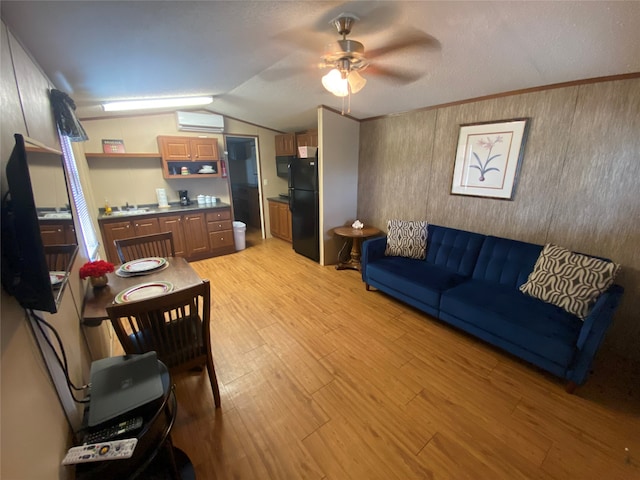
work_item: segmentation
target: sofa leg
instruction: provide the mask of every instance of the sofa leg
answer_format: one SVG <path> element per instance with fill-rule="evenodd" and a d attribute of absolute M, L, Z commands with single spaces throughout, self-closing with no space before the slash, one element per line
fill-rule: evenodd
<path fill-rule="evenodd" d="M 366 291 L 370 291 L 370 287 L 368 283 L 367 285 L 365 282 Z"/>
<path fill-rule="evenodd" d="M 574 382 L 573 381 L 569 381 L 565 387 L 565 391 L 570 394 L 573 394 L 575 391 L 578 385 Z"/>

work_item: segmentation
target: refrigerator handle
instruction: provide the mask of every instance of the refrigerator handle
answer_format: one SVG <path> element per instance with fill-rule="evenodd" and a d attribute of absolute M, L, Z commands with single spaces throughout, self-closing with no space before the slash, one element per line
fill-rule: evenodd
<path fill-rule="evenodd" d="M 291 163 L 290 161 L 287 165 L 288 171 L 288 176 L 287 174 L 288 182 L 288 186 L 289 190 L 290 190 L 295 187 L 293 185 L 292 168 Z"/>
<path fill-rule="evenodd" d="M 292 212 L 293 212 L 294 204 L 294 200 L 293 193 L 294 195 L 294 190 L 293 188 L 289 188 L 288 195 L 289 210 Z"/>

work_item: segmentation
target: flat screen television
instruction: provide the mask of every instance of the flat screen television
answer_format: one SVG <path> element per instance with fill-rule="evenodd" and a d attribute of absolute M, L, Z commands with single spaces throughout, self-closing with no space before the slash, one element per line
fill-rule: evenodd
<path fill-rule="evenodd" d="M 57 294 L 53 288 L 40 230 L 40 226 L 30 173 L 24 137 L 15 133 L 15 144 L 6 166 L 6 178 L 8 189 L 2 200 L 1 279 L 3 288 L 18 301 L 23 308 L 55 313 L 57 309 Z"/>

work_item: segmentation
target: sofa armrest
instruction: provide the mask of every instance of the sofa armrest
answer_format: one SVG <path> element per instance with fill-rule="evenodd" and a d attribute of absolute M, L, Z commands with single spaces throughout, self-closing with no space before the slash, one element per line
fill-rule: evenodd
<path fill-rule="evenodd" d="M 576 353 L 572 363 L 571 371 L 569 372 L 568 379 L 579 385 L 585 382 L 588 375 L 592 362 L 603 339 L 612 322 L 614 313 L 620 302 L 624 289 L 619 285 L 613 285 L 604 293 L 599 297 L 591 311 L 585 319 L 577 341 L 576 349 Z"/>
<path fill-rule="evenodd" d="M 361 254 L 361 267 L 362 279 L 366 282 L 366 267 L 368 263 L 384 256 L 384 253 L 386 249 L 386 235 L 381 237 L 376 237 L 365 240 L 362 245 Z"/>

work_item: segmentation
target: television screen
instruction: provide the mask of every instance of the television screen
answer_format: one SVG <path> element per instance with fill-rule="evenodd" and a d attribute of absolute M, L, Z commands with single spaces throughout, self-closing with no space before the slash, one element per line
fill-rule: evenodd
<path fill-rule="evenodd" d="M 3 286 L 8 293 L 15 297 L 23 308 L 45 311 L 53 313 L 58 311 L 41 235 L 37 210 L 30 175 L 24 138 L 19 134 L 15 134 L 15 145 L 6 167 L 6 176 L 8 191 L 2 202 L 2 261 L 1 265 Z"/>

